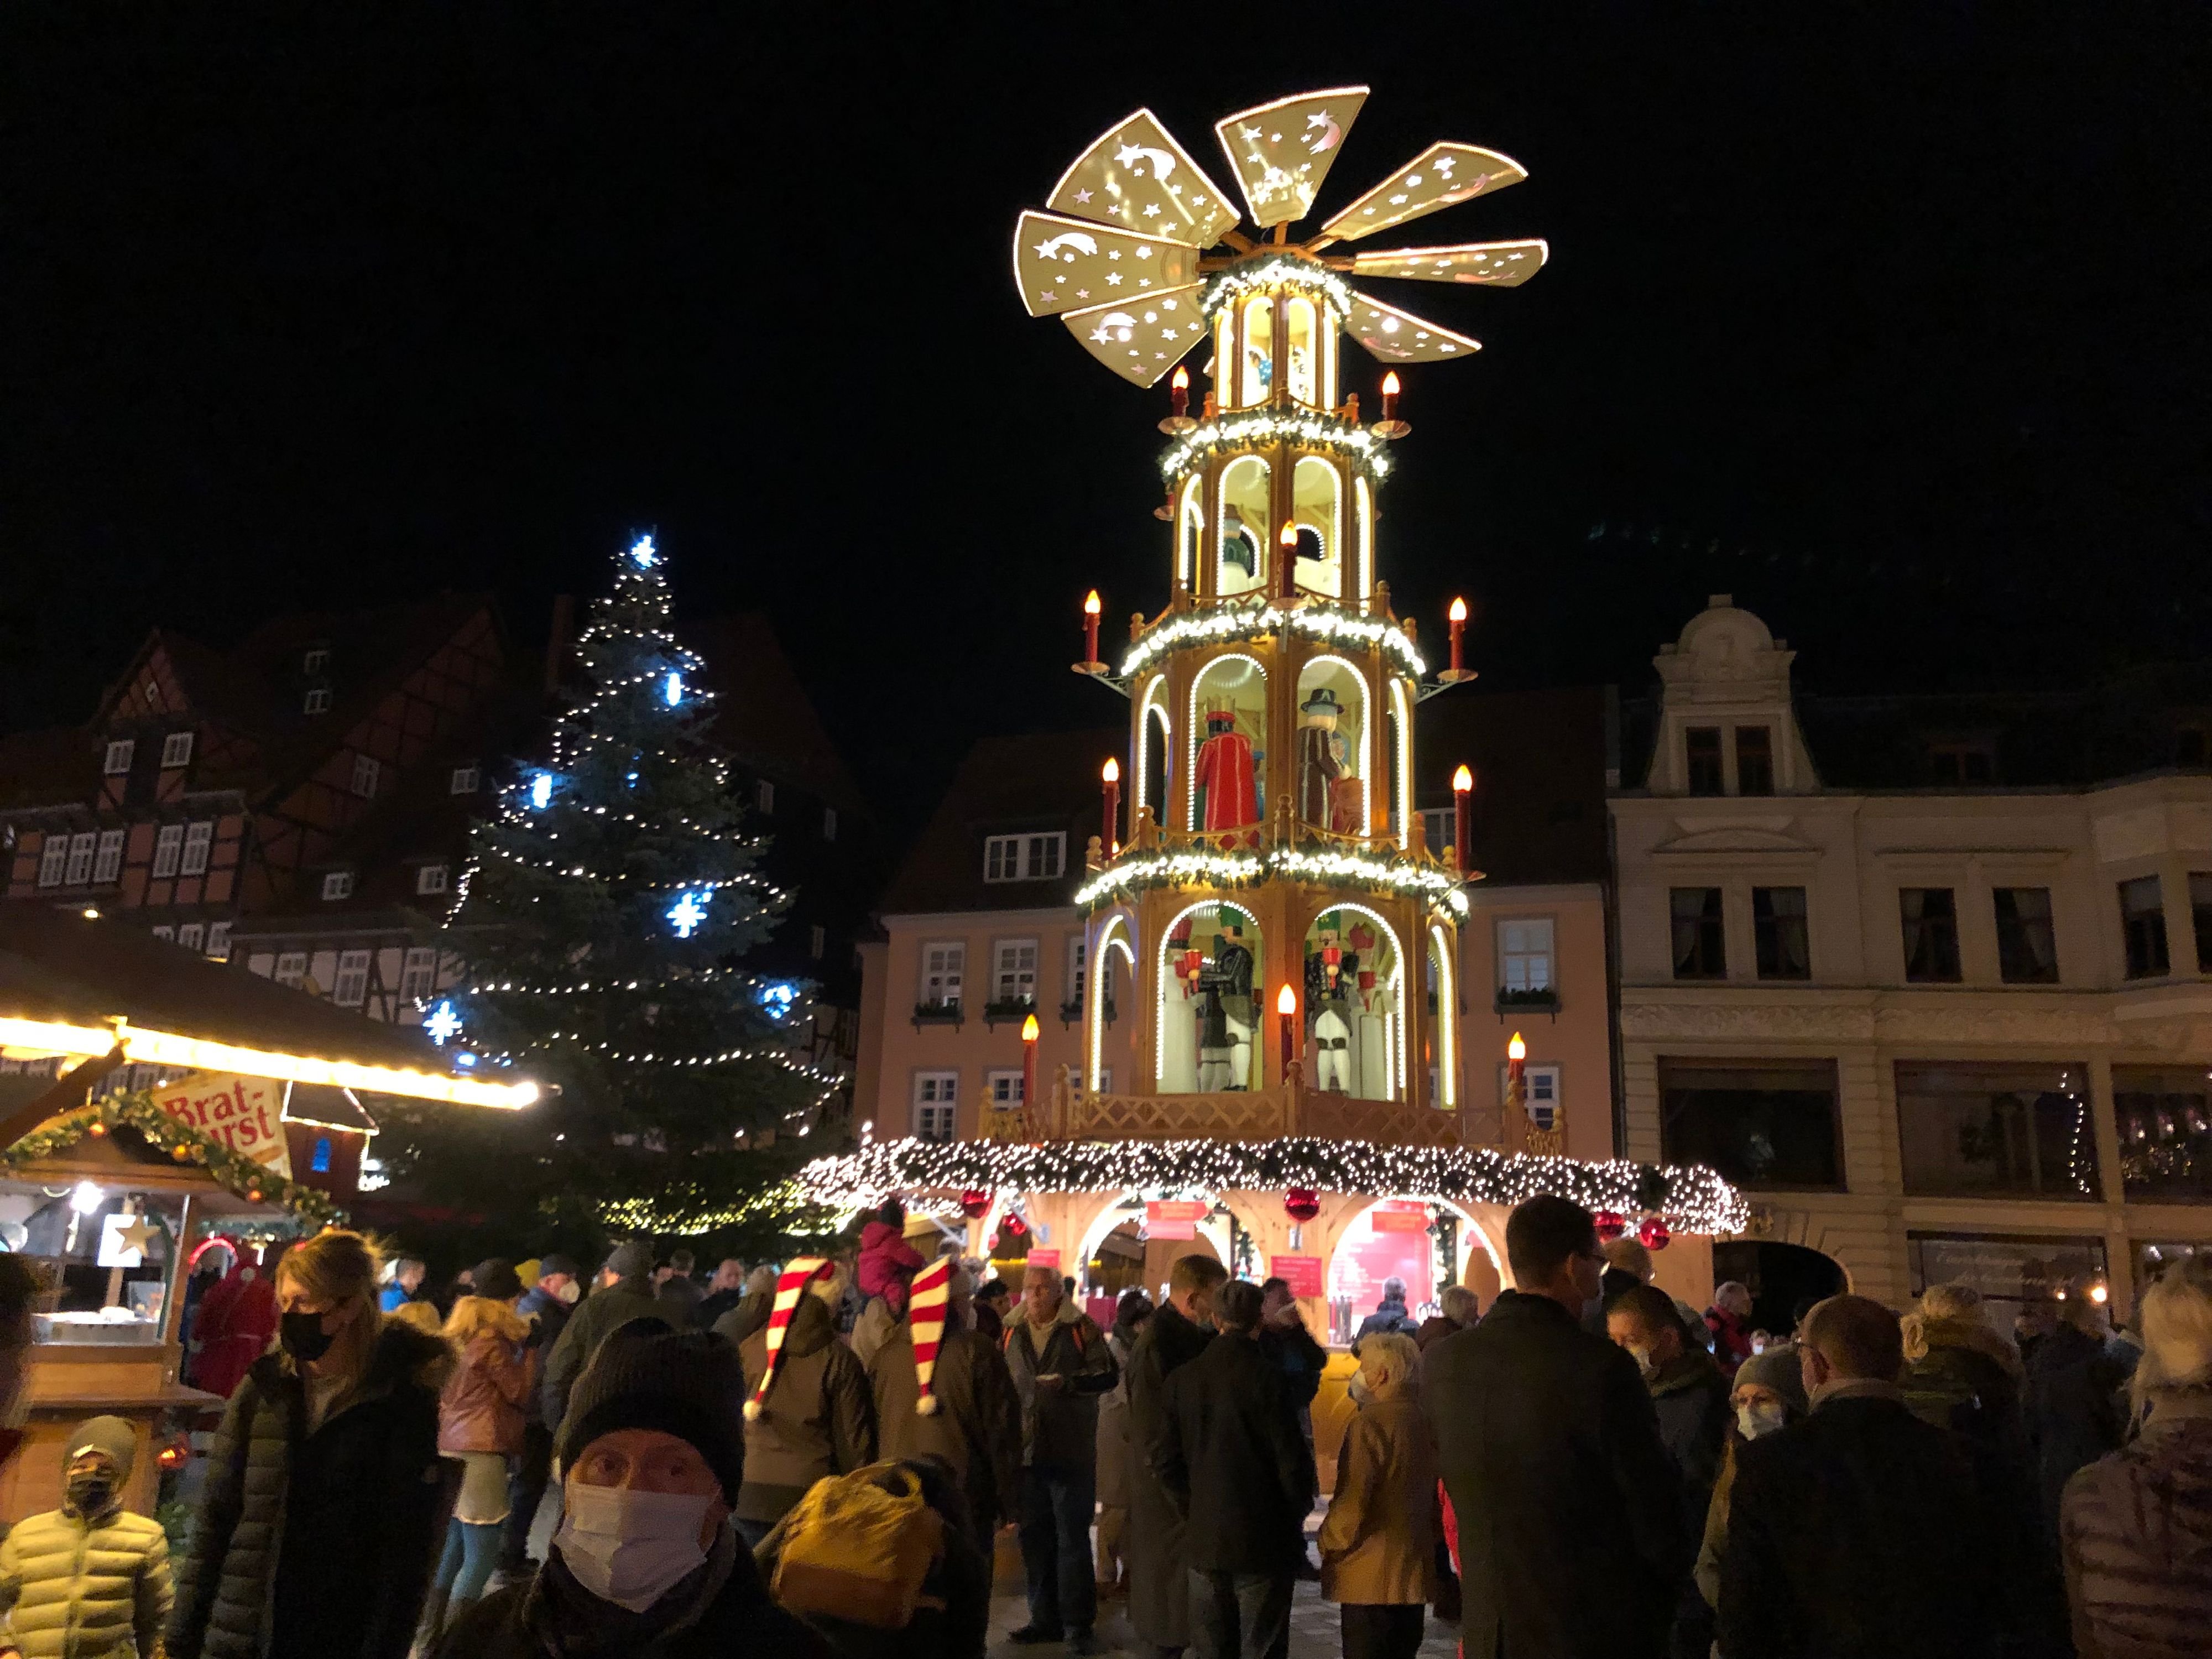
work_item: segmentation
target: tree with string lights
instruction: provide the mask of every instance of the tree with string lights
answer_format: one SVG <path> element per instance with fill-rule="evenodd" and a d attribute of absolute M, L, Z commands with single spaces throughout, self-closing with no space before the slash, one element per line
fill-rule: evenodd
<path fill-rule="evenodd" d="M 489 820 L 477 823 L 448 926 L 448 946 L 467 963 L 461 985 L 427 1012 L 425 1028 L 465 1066 L 522 1071 L 547 1087 L 538 1104 L 519 1115 L 403 1112 L 378 1149 L 411 1195 L 491 1215 L 536 1211 L 532 1237 L 574 1237 L 623 1200 L 672 1185 L 735 1195 L 781 1174 L 806 1142 L 767 1156 L 741 1147 L 793 1124 L 836 1081 L 808 1066 L 783 1036 L 785 1022 L 804 1018 L 807 987 L 753 975 L 743 957 L 767 937 L 788 899 L 757 871 L 763 840 L 749 830 L 724 763 L 704 737 L 713 706 L 700 659 L 675 640 L 665 557 L 646 535 L 617 556 L 615 582 L 575 643 L 581 679 L 554 726 L 548 758 L 506 782 Z"/>

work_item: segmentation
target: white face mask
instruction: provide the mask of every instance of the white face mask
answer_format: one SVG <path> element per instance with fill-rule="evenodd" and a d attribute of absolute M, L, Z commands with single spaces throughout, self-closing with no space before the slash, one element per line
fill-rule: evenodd
<path fill-rule="evenodd" d="M 553 1543 L 579 1583 L 593 1595 L 635 1613 L 651 1607 L 707 1559 L 699 1540 L 713 1498 L 708 1497 L 588 1486 L 574 1481 L 568 1486 L 566 1512 Z"/>
<path fill-rule="evenodd" d="M 1660 1368 L 1653 1350 L 1648 1347 L 1632 1346 L 1626 1350 L 1635 1361 L 1641 1375 L 1647 1381 L 1656 1376 Z"/>
<path fill-rule="evenodd" d="M 581 1298 L 581 1286 L 572 1279 L 561 1286 L 555 1294 L 558 1301 L 564 1304 L 574 1305 Z"/>
<path fill-rule="evenodd" d="M 1786 1410 L 1779 1402 L 1760 1401 L 1750 1402 L 1738 1407 L 1736 1414 L 1740 1431 L 1747 1440 L 1754 1440 L 1783 1428 L 1786 1423 Z"/>

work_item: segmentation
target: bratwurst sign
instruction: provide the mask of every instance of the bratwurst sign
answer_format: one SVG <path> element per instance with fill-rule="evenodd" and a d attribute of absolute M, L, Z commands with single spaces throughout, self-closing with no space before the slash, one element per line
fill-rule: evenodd
<path fill-rule="evenodd" d="M 282 1119 L 284 1085 L 277 1080 L 232 1074 L 216 1074 L 192 1078 L 154 1091 L 153 1098 L 162 1109 L 238 1154 L 252 1158 L 286 1180 L 292 1178 L 289 1149 Z"/>

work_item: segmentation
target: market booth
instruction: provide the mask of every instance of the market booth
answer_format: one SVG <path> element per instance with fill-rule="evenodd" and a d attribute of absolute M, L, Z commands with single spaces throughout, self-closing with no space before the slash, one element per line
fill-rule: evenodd
<path fill-rule="evenodd" d="M 25 1443 L 0 1472 L 0 1522 L 10 1522 L 59 1504 L 64 1442 L 73 1425 L 93 1414 L 116 1414 L 134 1424 L 139 1451 L 125 1504 L 149 1514 L 175 1427 L 222 1403 L 222 1395 L 186 1384 L 184 1343 L 188 1275 L 202 1253 L 222 1245 L 234 1259 L 247 1240 L 279 1242 L 338 1221 L 342 1211 L 324 1189 L 328 1144 L 367 1133 L 337 1108 L 381 1095 L 444 1101 L 459 1107 L 520 1108 L 535 1097 L 535 1086 L 506 1073 L 468 1077 L 419 1030 L 385 1025 L 95 915 L 21 906 L 0 912 L 0 1245 L 33 1262 L 42 1285 L 23 1400 Z M 294 1146 L 307 1146 L 308 1166 L 295 1170 Z"/>

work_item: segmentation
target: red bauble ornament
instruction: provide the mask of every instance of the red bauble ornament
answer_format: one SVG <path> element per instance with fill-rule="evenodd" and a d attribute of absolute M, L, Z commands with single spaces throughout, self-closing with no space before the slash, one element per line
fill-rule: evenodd
<path fill-rule="evenodd" d="M 1000 1232 L 1003 1237 L 1016 1237 L 1025 1236 L 1028 1231 L 1027 1225 L 1022 1216 L 1018 1213 L 1010 1213 L 1001 1221 Z"/>
<path fill-rule="evenodd" d="M 989 1191 L 979 1189 L 966 1189 L 961 1194 L 960 1204 L 963 1213 L 969 1219 L 980 1219 L 987 1213 L 990 1206 L 992 1195 Z"/>
<path fill-rule="evenodd" d="M 1609 1241 L 1622 1235 L 1626 1230 L 1626 1221 L 1620 1212 L 1602 1209 L 1593 1215 L 1595 1231 L 1601 1241 Z"/>
<path fill-rule="evenodd" d="M 1670 1230 L 1662 1217 L 1653 1216 L 1645 1219 L 1639 1227 L 1638 1236 L 1640 1243 L 1648 1249 L 1656 1251 L 1666 1248 L 1671 1238 Z"/>
<path fill-rule="evenodd" d="M 1293 1222 L 1303 1224 L 1312 1220 L 1317 1216 L 1321 1206 L 1317 1194 L 1310 1189 L 1292 1188 L 1285 1191 L 1284 1200 L 1285 1212 Z"/>

